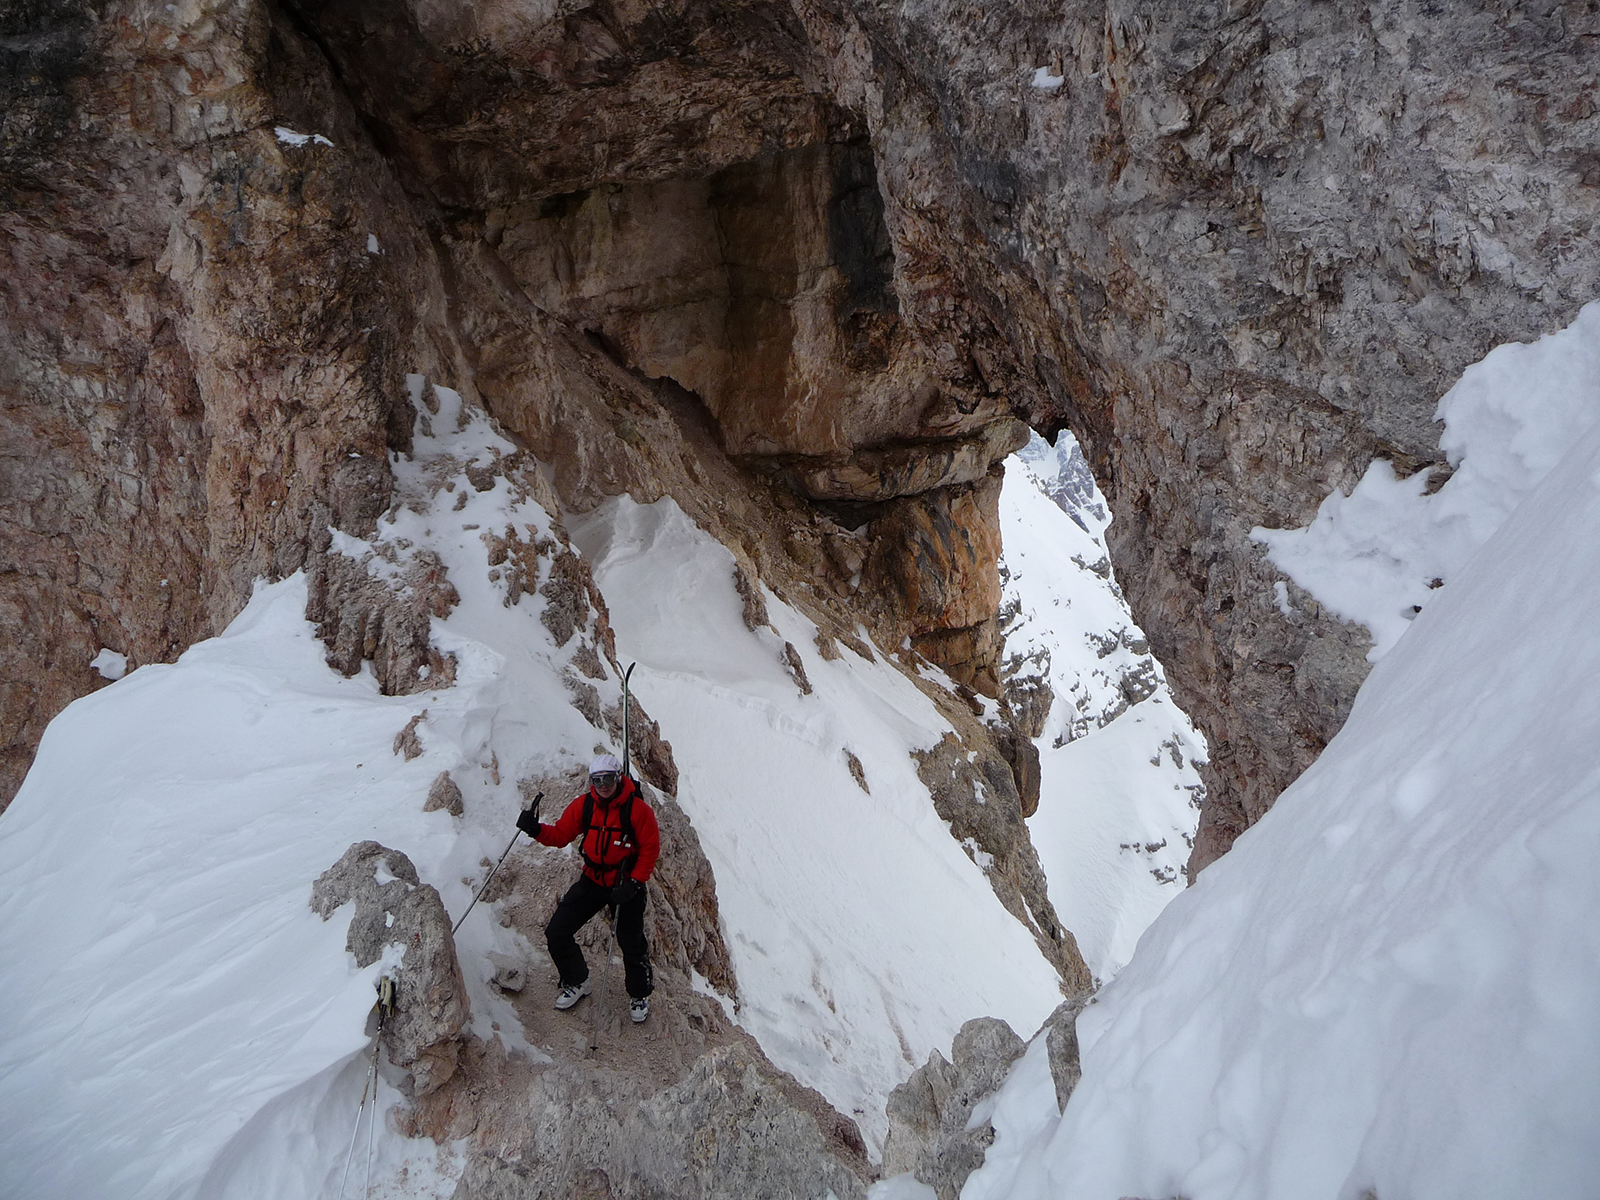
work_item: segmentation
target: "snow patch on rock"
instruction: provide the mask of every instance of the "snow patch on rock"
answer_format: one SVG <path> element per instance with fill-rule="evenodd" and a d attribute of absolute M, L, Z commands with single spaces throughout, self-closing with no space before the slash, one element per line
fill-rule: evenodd
<path fill-rule="evenodd" d="M 1600 301 L 1585 306 L 1570 326 L 1533 342 L 1501 345 L 1467 370 L 1439 402 L 1434 418 L 1446 424 L 1440 443 L 1454 472 L 1435 489 L 1438 473 L 1423 470 L 1401 479 L 1389 461 L 1375 460 L 1349 496 L 1336 491 L 1325 500 L 1312 524 L 1299 530 L 1254 529 L 1251 536 L 1268 547 L 1270 560 L 1338 617 L 1368 626 L 1375 643 L 1367 658 L 1375 662 L 1393 648 L 1418 612 L 1447 584 L 1582 436 L 1600 420 Z"/>

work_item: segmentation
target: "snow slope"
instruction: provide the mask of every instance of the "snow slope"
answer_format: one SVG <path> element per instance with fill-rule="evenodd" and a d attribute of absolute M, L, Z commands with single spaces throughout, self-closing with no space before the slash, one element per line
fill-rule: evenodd
<path fill-rule="evenodd" d="M 539 622 L 540 597 L 509 608 L 490 576 L 479 525 L 513 526 L 526 538 L 549 532 L 550 516 L 532 500 L 514 501 L 504 478 L 484 493 L 467 484 L 465 464 L 513 449 L 480 416 L 462 420 L 456 395 L 440 390 L 439 437 L 418 436 L 416 460 L 395 462 L 400 507 L 379 531 L 391 557 L 403 539 L 441 555 L 462 600 L 433 638 L 459 662 L 456 687 L 409 697 L 381 696 L 368 670 L 349 680 L 330 670 L 307 622 L 302 577 L 263 587 L 223 636 L 195 645 L 173 665 L 149 665 L 70 706 L 51 724 L 27 779 L 0 824 L 0 1197 L 314 1196 L 335 1191 L 361 1089 L 376 965 L 358 972 L 344 950 L 349 909 L 323 924 L 309 909 L 310 883 L 354 842 L 369 837 L 406 853 L 455 914 L 467 907 L 482 856 L 499 857 L 519 805 L 518 776 L 560 771 L 588 753 L 596 733 L 570 705 L 558 671 L 566 659 Z M 486 987 L 485 951 L 529 952 L 481 911 L 457 935 L 478 1033 L 499 1022 L 510 1045 L 521 1045 L 513 1012 Z M 407 1176 L 406 1194 L 427 1195 L 439 1168 L 433 1149 L 379 1133 L 379 1177 Z M 433 777 L 449 769 L 465 795 L 469 820 L 420 811 Z M 407 763 L 392 748 L 396 733 L 426 708 L 418 735 L 427 753 Z M 398 566 L 353 538 L 340 543 L 378 576 Z M 434 508 L 433 487 L 449 479 L 454 489 Z M 615 681 L 600 686 L 607 704 L 621 694 Z"/>
<path fill-rule="evenodd" d="M 350 910 L 323 924 L 309 909 L 310 883 L 354 841 L 370 838 L 405 852 L 457 915 L 510 837 L 521 778 L 562 773 L 605 739 L 573 708 L 562 673 L 579 641 L 559 650 L 539 618 L 545 602 L 530 583 L 513 604 L 508 574 L 491 564 L 484 533 L 510 531 L 527 543 L 551 532 L 551 514 L 500 476 L 483 492 L 465 474 L 514 448 L 447 389 L 435 390 L 438 411 L 419 423 L 413 459 L 394 461 L 397 503 L 370 544 L 337 534 L 339 549 L 385 579 L 427 550 L 443 560 L 461 603 L 433 627 L 434 643 L 458 659 L 457 686 L 408 697 L 381 696 L 368 671 L 346 680 L 330 669 L 307 622 L 302 578 L 263 587 L 223 636 L 192 647 L 176 664 L 145 666 L 71 706 L 52 724 L 29 776 L 0 825 L 0 1198 L 305 1197 L 336 1194 L 363 1080 L 375 967 L 358 972 L 343 947 Z M 972 1016 L 995 1011 L 1030 1029 L 1057 1003 L 1056 976 L 936 815 L 907 754 L 945 732 L 934 708 L 898 671 L 854 657 L 822 662 L 809 623 L 769 595 L 779 638 L 745 629 L 727 555 L 668 502 L 643 509 L 620 500 L 588 524 L 622 651 L 642 660 L 634 682 L 674 748 L 687 809 L 716 868 L 724 925 L 741 983 L 741 1019 L 771 1056 L 881 1138 L 886 1092 Z M 536 955 L 481 904 L 457 935 L 477 1031 L 534 1058 L 511 1008 L 488 987 L 487 952 Z M 374 1195 L 448 1195 L 452 1155 L 379 1128 L 375 1132 Z M 465 816 L 421 812 L 432 780 L 447 769 L 464 792 Z M 422 756 L 407 762 L 393 751 L 394 736 L 422 710 Z M 815 692 L 803 697 L 777 657 L 786 639 L 797 647 Z M 870 796 L 850 776 L 843 747 L 862 761 Z M 616 679 L 597 683 L 604 706 L 619 700 Z"/>
<path fill-rule="evenodd" d="M 1176 705 L 1111 575 L 1102 537 L 1109 518 L 1076 447 L 1065 433 L 1054 449 L 1037 437 L 1023 453 L 1008 460 L 1000 507 L 1006 571 L 1007 655 L 1024 670 L 1039 671 L 1056 696 L 1041 736 L 1041 802 L 1029 825 L 1058 915 L 1073 933 L 1095 979 L 1108 980 L 1128 961 L 1142 932 L 1182 887 L 1203 789 L 1195 765 L 1204 759 L 1203 740 Z"/>
<path fill-rule="evenodd" d="M 679 802 L 693 821 L 716 874 L 719 900 L 742 995 L 738 1019 L 774 1061 L 854 1116 L 875 1152 L 887 1130 L 883 1106 L 888 1092 L 973 1016 L 991 1012 L 1031 1029 L 1060 1002 L 1059 980 L 1022 926 L 1003 912 L 981 870 L 950 835 L 916 773 L 911 750 L 935 745 L 949 727 L 928 699 L 893 666 L 847 653 L 830 663 L 815 650 L 816 626 L 767 590 L 763 595 L 775 632 L 746 628 L 730 552 L 695 526 L 669 498 L 645 507 L 620 496 L 573 526 L 608 602 L 620 658 L 639 660 L 633 687 L 670 742 L 680 771 Z M 798 652 L 813 692 L 804 696 L 783 663 L 785 641 Z M 852 779 L 845 751 L 861 760 L 869 792 Z"/>
<path fill-rule="evenodd" d="M 433 763 L 403 764 L 388 748 L 415 700 L 381 697 L 370 678 L 343 679 L 329 670 L 304 618 L 304 582 L 298 578 L 260 591 L 223 637 L 193 647 L 176 665 L 151 665 L 72 705 L 51 724 L 31 773 L 0 825 L 0 1159 L 0 1195 L 19 1198 L 188 1196 L 272 1105 L 346 1095 L 353 1114 L 361 1071 L 339 1073 L 368 1044 L 362 1030 L 379 965 L 357 972 L 343 947 L 349 914 L 324 924 L 308 908 L 309 883 L 354 841 L 375 836 L 410 851 L 425 877 L 436 878 L 450 844 L 448 816 L 420 813 Z M 338 1133 L 312 1129 L 298 1151 L 308 1195 L 316 1192 L 318 1170 L 334 1161 Z"/>
<path fill-rule="evenodd" d="M 1469 556 L 1373 669 L 1342 732 L 1278 803 L 1153 924 L 1130 963 L 1078 1022 L 1085 1075 L 1063 1118 L 1022 1068 L 1004 1086 L 1012 1098 L 988 1163 L 967 1182 L 964 1200 L 1183 1196 L 1191 1200 L 1355 1200 L 1369 1193 L 1412 1200 L 1594 1197 L 1600 1171 L 1600 924 L 1600 879 L 1592 865 L 1600 830 L 1600 640 L 1594 633 L 1594 598 L 1600 594 L 1600 425 L 1591 419 L 1546 475 L 1498 498 L 1511 515 Z M 1600 416 L 1582 395 L 1526 409 L 1503 392 L 1493 403 L 1523 421 L 1536 445 L 1539 421 Z M 1545 380 L 1523 377 L 1517 394 L 1537 397 Z"/>

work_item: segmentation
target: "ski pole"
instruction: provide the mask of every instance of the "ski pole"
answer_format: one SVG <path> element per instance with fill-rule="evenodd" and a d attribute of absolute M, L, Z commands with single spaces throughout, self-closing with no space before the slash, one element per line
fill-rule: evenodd
<path fill-rule="evenodd" d="M 340 1200 L 343 1198 L 361 1118 L 366 1106 L 367 1094 L 372 1082 L 371 1076 L 375 1073 L 376 1058 L 378 1051 L 377 1039 L 375 1034 L 374 1043 L 374 1058 L 372 1067 L 368 1073 L 364 1073 L 364 1086 L 357 1112 L 350 1145 L 339 1191 Z"/>
<path fill-rule="evenodd" d="M 458 931 L 461 925 L 486 890 L 494 875 L 509 854 L 521 832 L 520 827 L 509 842 L 505 851 L 492 869 L 470 904 L 459 919 L 455 923 L 452 929 L 452 936 Z M 537 793 L 532 806 L 532 810 L 537 818 L 538 807 L 544 796 L 542 792 Z"/>
<path fill-rule="evenodd" d="M 370 1089 L 374 1110 L 373 1119 L 369 1123 L 368 1179 L 367 1186 L 370 1192 L 370 1172 L 371 1142 L 377 1107 L 377 1066 L 383 1032 L 388 1018 L 395 1006 L 395 986 L 392 978 L 386 976 L 380 979 L 378 986 L 378 1024 L 374 1036 L 372 1057 L 359 1104 L 339 1193 L 340 1200 L 343 1200 L 362 1114 L 366 1108 L 368 1093 Z"/>

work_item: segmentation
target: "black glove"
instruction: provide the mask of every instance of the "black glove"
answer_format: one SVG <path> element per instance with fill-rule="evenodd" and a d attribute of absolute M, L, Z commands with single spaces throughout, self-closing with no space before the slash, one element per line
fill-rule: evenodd
<path fill-rule="evenodd" d="M 542 791 L 535 798 L 531 807 L 520 812 L 516 822 L 517 828 L 536 840 L 541 830 L 542 826 L 538 819 L 539 804 L 543 797 Z"/>
<path fill-rule="evenodd" d="M 627 904 L 643 895 L 646 889 L 645 884 L 638 880 L 630 877 L 623 880 L 613 887 L 611 891 L 611 902 L 613 906 L 620 907 Z"/>

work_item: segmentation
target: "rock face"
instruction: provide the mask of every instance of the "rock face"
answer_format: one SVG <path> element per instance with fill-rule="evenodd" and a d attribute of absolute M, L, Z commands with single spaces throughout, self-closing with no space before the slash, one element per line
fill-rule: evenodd
<path fill-rule="evenodd" d="M 305 15 L 354 100 L 409 176 L 423 182 L 428 198 L 419 215 L 438 231 L 454 307 L 453 330 L 478 398 L 547 461 L 572 460 L 573 404 L 608 408 L 570 486 L 557 479 L 565 500 L 582 508 L 592 492 L 680 490 L 660 465 L 598 463 L 598 456 L 638 458 L 615 446 L 651 438 L 637 412 L 660 404 L 639 382 L 686 396 L 710 417 L 717 445 L 746 472 L 768 476 L 833 519 L 842 533 L 866 526 L 878 568 L 862 579 L 887 645 L 914 636 L 921 651 L 977 690 L 996 695 L 999 642 L 991 621 L 999 599 L 992 465 L 1022 443 L 1023 431 L 1004 402 L 941 390 L 939 355 L 900 318 L 899 265 L 875 168 L 877 153 L 860 114 L 817 87 L 813 46 L 794 11 L 767 3 L 590 13 L 555 22 L 511 7 L 494 19 L 444 6 L 420 6 L 377 29 L 360 2 L 320 6 Z"/>
<path fill-rule="evenodd" d="M 999 1088 L 1028 1045 L 1004 1022 L 993 1018 L 977 1018 L 965 1023 L 953 1041 L 950 1061 L 937 1051 L 890 1095 L 887 1107 L 890 1131 L 884 1147 L 883 1174 L 887 1177 L 907 1173 L 934 1189 L 939 1200 L 957 1200 L 969 1175 L 982 1165 L 996 1135 L 992 1122 L 982 1116 L 981 1107 Z M 1059 1110 L 1063 1109 L 1081 1074 L 1074 1022 L 1089 997 L 1084 991 L 1056 1008 L 1035 1036 L 1044 1037 Z"/>
<path fill-rule="evenodd" d="M 1211 861 L 1307 765 L 1341 724 L 1365 671 L 1366 638 L 1297 595 L 1288 618 L 1271 602 L 1274 572 L 1247 538 L 1251 527 L 1304 524 L 1330 489 L 1351 486 L 1376 454 L 1414 470 L 1440 463 L 1432 405 L 1461 369 L 1498 342 L 1560 328 L 1594 292 L 1596 68 L 1586 49 L 1600 18 L 1581 2 L 1522 8 L 1335 3 L 980 5 L 939 2 L 878 6 L 821 0 L 799 5 L 834 98 L 867 116 L 895 259 L 901 319 L 941 351 L 940 387 L 955 395 L 1001 394 L 1038 428 L 1073 427 L 1117 516 L 1110 535 L 1117 574 L 1179 697 L 1212 741 L 1207 804 L 1192 867 Z"/>
<path fill-rule="evenodd" d="M 983 740 L 970 734 L 965 740 L 952 733 L 930 750 L 916 752 L 919 778 L 927 785 L 939 815 L 950 823 L 951 833 L 984 871 L 1000 901 L 1032 934 L 1043 955 L 1057 968 L 1068 991 L 1087 990 L 1093 982 L 1072 933 L 1061 924 L 1047 894 L 1046 880 L 1023 821 L 1029 802 L 1019 786 L 1032 783 L 1032 808 L 1038 808 L 1038 753 L 1028 760 L 1016 749 L 1017 738 L 1004 739 L 998 748 L 981 757 L 967 748 Z"/>
<path fill-rule="evenodd" d="M 399 961 L 390 969 L 396 982 L 395 1015 L 384 1025 L 381 1040 L 389 1061 L 409 1072 L 410 1093 L 422 1097 L 442 1087 L 456 1071 L 461 1036 L 471 1012 L 456 956 L 449 917 L 435 888 L 420 884 L 415 867 L 405 855 L 368 840 L 354 845 L 312 885 L 311 907 L 326 921 L 346 903 L 354 903 L 346 948 L 363 968 L 390 954 Z"/>
<path fill-rule="evenodd" d="M 454 665 L 429 642 L 430 622 L 457 602 L 436 562 L 364 541 L 396 498 L 388 460 L 430 416 L 422 375 L 492 413 L 525 449 L 484 470 L 580 512 L 623 492 L 646 504 L 667 495 L 732 552 L 753 625 L 765 585 L 816 622 L 823 654 L 894 654 L 955 730 L 920 765 L 941 814 L 1072 988 L 1088 974 L 1051 908 L 1023 822 L 1037 766 L 1019 745 L 1042 703 L 1003 659 L 994 468 L 1023 432 L 1072 427 L 1115 513 L 1109 548 L 1127 597 L 1179 699 L 1211 739 L 1207 802 L 1192 868 L 1222 852 L 1339 729 L 1365 671 L 1366 638 L 1292 587 L 1286 615 L 1251 527 L 1297 525 L 1381 454 L 1410 470 L 1441 470 L 1431 407 L 1456 374 L 1495 343 L 1564 325 L 1600 278 L 1600 95 L 1591 5 L 1249 0 L 1232 3 L 689 0 L 675 7 L 226 0 L 211 6 L 41 0 L 0 11 L 0 805 L 14 792 L 49 717 L 102 682 L 87 666 L 102 647 L 150 664 L 222 629 L 259 578 L 308 571 L 312 618 L 341 671 L 369 662 L 392 694 L 446 681 Z M 693 970 L 734 995 L 708 869 L 664 869 L 651 906 L 668 987 L 649 1081 L 570 1054 L 534 1065 L 458 1036 L 466 1011 L 436 899 L 392 852 L 366 845 L 321 883 L 318 902 L 404 918 L 430 947 L 418 1025 L 390 1030 L 391 1054 L 414 1074 L 414 1128 L 446 1138 L 481 1132 L 462 1195 L 549 1189 L 572 1194 L 754 1194 L 778 1186 L 746 1150 L 759 1127 L 780 1130 L 794 1190 L 857 1194 L 870 1174 L 848 1127 L 761 1063 L 689 981 Z M 583 634 L 568 682 L 574 704 L 614 740 L 620 720 L 591 684 L 610 643 L 601 600 L 570 547 L 505 540 L 492 565 L 509 598 L 537 586 L 558 643 Z M 555 867 L 529 862 L 507 875 L 508 918 L 534 938 Z M 668 793 L 676 786 L 669 746 L 639 713 L 641 774 Z M 600 1139 L 579 1157 L 551 1158 L 575 1129 L 555 1102 L 581 1093 Z M 518 1011 L 537 1030 L 550 982 L 525 969 Z M 535 1073 L 547 1104 L 489 1113 L 471 1095 L 527 1095 Z M 649 1162 L 612 1148 L 648 1125 L 663 1131 Z M 975 716 L 1010 683 L 1000 730 Z M 949 672 L 948 688 L 920 675 L 927 659 Z"/>
<path fill-rule="evenodd" d="M 1494 343 L 1559 327 L 1589 295 L 1596 261 L 1596 15 L 1575 1 L 1520 8 L 1333 3 L 982 5 L 804 0 L 629 9 L 416 3 L 380 11 L 365 0 L 302 7 L 244 0 L 204 11 L 58 1 L 5 14 L 1 222 L 0 503 L 4 787 L 9 796 L 49 715 L 99 682 L 85 664 L 104 646 L 144 663 L 171 656 L 236 612 L 252 578 L 317 565 L 328 526 L 358 534 L 387 503 L 385 454 L 409 436 L 408 369 L 450 378 L 553 463 L 563 500 L 578 507 L 619 491 L 677 495 L 701 486 L 673 444 L 646 446 L 663 405 L 689 405 L 742 472 L 792 496 L 790 538 L 748 552 L 759 575 L 782 545 L 822 592 L 843 592 L 889 645 L 906 638 L 978 692 L 999 690 L 989 471 L 1020 416 L 1044 431 L 1071 425 L 1118 517 L 1110 535 L 1118 575 L 1180 698 L 1213 742 L 1198 867 L 1261 813 L 1338 728 L 1364 672 L 1365 638 L 1298 594 L 1285 617 L 1250 528 L 1300 523 L 1379 454 L 1415 470 L 1439 466 L 1431 405 L 1456 374 Z M 398 619 L 391 688 L 423 662 Z M 322 613 L 348 645 L 367 621 Z"/>
<path fill-rule="evenodd" d="M 394 500 L 388 462 L 428 407 L 406 373 L 427 373 L 493 413 L 528 449 L 490 472 L 556 491 L 547 508 L 670 496 L 732 551 L 757 625 L 761 582 L 816 620 L 829 653 L 875 654 L 856 632 L 946 667 L 954 686 L 924 685 L 956 732 L 920 764 L 940 813 L 1072 988 L 1087 975 L 1050 905 L 1022 822 L 1037 770 L 1017 737 L 1039 718 L 1024 685 L 1006 693 L 1013 729 L 993 730 L 972 713 L 1003 688 L 994 466 L 1033 427 L 1074 429 L 1115 512 L 1110 546 L 1120 580 L 1180 699 L 1211 737 L 1208 801 L 1195 867 L 1221 853 L 1337 731 L 1364 672 L 1366 640 L 1295 589 L 1285 616 L 1250 528 L 1300 523 L 1379 454 L 1415 470 L 1439 466 L 1431 405 L 1460 369 L 1496 342 L 1558 327 L 1593 293 L 1600 180 L 1594 12 L 1575 0 L 1530 6 L 1253 0 L 1233 4 L 775 0 L 651 7 L 233 0 L 205 7 L 44 0 L 0 14 L 0 805 L 14 791 L 48 718 L 100 682 L 87 665 L 102 647 L 142 664 L 169 659 L 234 616 L 257 577 L 309 571 L 312 618 L 341 671 L 369 661 L 390 693 L 449 679 L 428 627 L 456 601 L 438 565 L 412 554 L 387 583 L 372 578 L 359 545 Z M 650 898 L 661 990 L 642 1054 L 615 994 L 588 1000 L 610 1033 L 595 1053 L 552 1020 L 548 966 L 494 963 L 547 1062 L 525 1062 L 463 1035 L 466 997 L 442 905 L 402 856 L 366 842 L 317 882 L 318 911 L 355 904 L 350 949 L 365 963 L 402 938 L 401 1017 L 384 1038 L 413 1081 L 412 1131 L 472 1140 L 461 1196 L 860 1194 L 872 1174 L 852 1126 L 770 1067 L 691 980 L 737 995 L 709 876 L 686 819 L 660 797 L 666 857 Z M 893 1104 L 890 1157 L 952 1195 L 983 1152 L 970 1106 L 1001 1077 L 1020 1043 L 980 1026 Z M 608 655 L 603 606 L 570 548 L 507 543 L 495 550 L 508 596 L 537 585 L 556 640 Z M 500 911 L 533 940 L 571 864 L 530 854 L 507 860 Z M 670 793 L 671 751 L 641 713 L 641 772 Z M 614 738 L 621 714 L 603 707 L 575 655 L 572 702 Z M 1047 1036 L 1061 1100 L 1076 1060 L 1069 1013 Z"/>
<path fill-rule="evenodd" d="M 412 420 L 402 373 L 430 352 L 414 344 L 417 230 L 400 220 L 406 201 L 349 110 L 318 112 L 315 127 L 344 148 L 279 141 L 273 125 L 306 126 L 306 100 L 334 87 L 326 65 L 271 7 L 241 3 L 200 11 L 65 2 L 10 6 L 0 18 L 0 112 L 0 504 L 0 617 L 6 634 L 0 667 L 0 804 L 15 791 L 46 721 L 66 702 L 102 683 L 86 667 L 100 646 L 126 653 L 132 665 L 170 659 L 196 639 L 216 633 L 247 600 L 254 578 L 292 573 L 326 547 L 330 525 L 359 536 L 387 505 L 387 450 L 406 445 Z M 369 233 L 388 249 L 369 255 Z"/>

